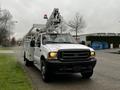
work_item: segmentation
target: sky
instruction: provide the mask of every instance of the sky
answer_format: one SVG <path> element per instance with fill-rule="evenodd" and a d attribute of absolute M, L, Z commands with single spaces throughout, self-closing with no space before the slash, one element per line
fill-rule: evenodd
<path fill-rule="evenodd" d="M 66 22 L 67 22 L 72 19 L 75 15 L 75 13 L 79 13 L 83 16 L 86 23 L 86 26 L 81 33 L 97 33 L 102 32 L 109 33 L 107 32 L 114 33 L 120 33 L 120 0 L 0 0 L 0 7 L 3 9 L 8 9 L 11 13 L 13 16 L 13 20 L 17 22 L 13 31 L 14 33 L 13 37 L 14 36 L 17 38 L 21 38 L 29 31 L 33 24 L 45 24 L 47 20 L 43 19 L 44 14 L 47 14 L 49 17 L 52 12 L 54 8 L 59 8 L 60 13 L 63 17 Z"/>

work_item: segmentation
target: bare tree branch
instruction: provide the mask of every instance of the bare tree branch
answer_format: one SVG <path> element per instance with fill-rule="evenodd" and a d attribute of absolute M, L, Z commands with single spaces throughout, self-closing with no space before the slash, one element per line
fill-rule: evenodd
<path fill-rule="evenodd" d="M 11 29 L 12 29 L 14 25 L 12 20 L 12 16 L 10 12 L 8 10 L 4 9 L 2 9 L 4 10 L 0 9 L 0 44 L 4 43 L 6 41 L 10 41 Z M 8 44 L 8 43 L 7 42 L 7 44 Z"/>
<path fill-rule="evenodd" d="M 74 19 L 68 22 L 68 26 L 69 26 L 74 29 L 72 30 L 76 32 L 76 40 L 77 38 L 77 33 L 81 31 L 82 28 L 85 28 L 86 25 L 84 20 L 83 17 L 84 16 L 82 16 L 78 13 L 77 12 L 74 18 L 72 18 Z"/>

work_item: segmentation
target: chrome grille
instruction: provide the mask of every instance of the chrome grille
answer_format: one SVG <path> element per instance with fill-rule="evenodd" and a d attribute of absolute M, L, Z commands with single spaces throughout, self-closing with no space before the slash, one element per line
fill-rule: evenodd
<path fill-rule="evenodd" d="M 58 53 L 58 59 L 64 61 L 78 61 L 88 59 L 90 56 L 90 50 L 86 49 L 67 49 L 63 50 L 59 50 Z"/>

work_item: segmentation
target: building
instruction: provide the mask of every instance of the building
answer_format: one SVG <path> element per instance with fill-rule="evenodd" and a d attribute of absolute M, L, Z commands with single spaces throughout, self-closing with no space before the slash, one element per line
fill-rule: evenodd
<path fill-rule="evenodd" d="M 79 42 L 83 42 L 84 41 L 86 45 L 87 45 L 95 49 L 100 49 L 115 48 L 120 48 L 120 33 L 91 33 L 93 34 L 88 34 L 78 35 L 78 40 Z"/>

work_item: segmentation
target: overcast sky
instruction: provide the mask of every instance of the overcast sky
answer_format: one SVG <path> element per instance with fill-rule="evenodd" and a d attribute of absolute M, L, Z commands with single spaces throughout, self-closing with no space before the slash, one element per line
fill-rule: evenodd
<path fill-rule="evenodd" d="M 0 0 L 0 5 L 2 9 L 7 9 L 10 11 L 14 18 L 13 19 L 19 23 L 16 23 L 15 29 L 13 30 L 15 34 L 13 35 L 19 38 L 26 34 L 32 26 L 34 24 L 45 23 L 45 21 L 43 18 L 44 14 L 48 14 L 48 16 L 50 15 L 54 8 L 59 8 L 61 14 L 66 21 L 68 21 L 74 16 L 76 12 L 78 12 L 82 15 L 83 15 L 87 25 L 85 29 L 83 31 L 84 33 L 88 33 L 105 32 L 119 32 L 120 34 L 120 0 Z"/>

